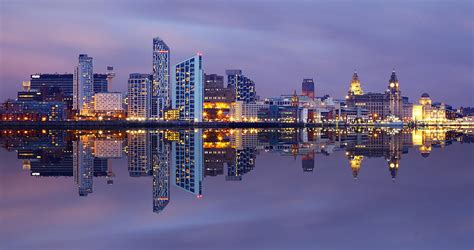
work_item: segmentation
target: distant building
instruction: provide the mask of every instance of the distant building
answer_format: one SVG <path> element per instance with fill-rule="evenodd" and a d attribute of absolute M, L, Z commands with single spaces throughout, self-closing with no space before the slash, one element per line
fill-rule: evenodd
<path fill-rule="evenodd" d="M 78 64 L 75 68 L 74 72 L 73 87 L 73 109 L 77 111 L 80 115 L 87 115 L 89 110 L 92 110 L 92 100 L 94 93 L 93 65 L 93 58 L 88 56 L 87 54 L 80 54 L 78 60 L 79 60 Z"/>
<path fill-rule="evenodd" d="M 73 96 L 73 74 L 32 74 L 30 77 L 30 90 L 40 90 L 44 87 L 57 87 L 61 89 L 63 93 L 67 96 Z"/>
<path fill-rule="evenodd" d="M 129 77 L 128 84 L 128 119 L 137 120 L 144 120 L 148 119 L 150 115 L 151 99 L 151 80 L 152 76 L 149 74 L 132 73 Z"/>
<path fill-rule="evenodd" d="M 446 114 L 446 108 L 444 104 L 438 106 L 434 106 L 430 97 L 428 93 L 423 93 L 419 100 L 419 104 L 413 105 L 413 109 L 412 113 L 414 122 L 431 123 L 436 123 L 443 122 L 447 121 Z"/>
<path fill-rule="evenodd" d="M 104 93 L 96 93 L 94 96 L 94 111 L 97 116 L 110 116 L 120 118 L 124 118 L 123 109 L 123 103 L 122 94 L 118 92 L 108 92 Z"/>
<path fill-rule="evenodd" d="M 201 122 L 203 114 L 203 97 L 204 93 L 203 86 L 204 88 L 203 78 L 204 74 L 203 71 L 202 54 L 197 54 L 197 55 L 179 63 L 174 66 L 174 76 L 172 83 L 172 103 L 173 109 L 179 110 L 179 120 L 186 121 Z"/>
<path fill-rule="evenodd" d="M 153 40 L 153 75 L 151 91 L 151 108 L 150 119 L 159 119 L 163 120 L 165 115 L 165 111 L 170 108 L 170 49 L 166 43 L 159 37 L 155 37 Z"/>
<path fill-rule="evenodd" d="M 94 73 L 93 76 L 93 85 L 94 93 L 101 93 L 108 92 L 108 88 L 109 76 L 108 74 L 104 74 Z"/>
<path fill-rule="evenodd" d="M 242 101 L 248 103 L 255 102 L 257 99 L 255 87 L 255 83 L 244 75 L 242 74 L 242 70 L 226 70 L 227 80 L 227 87 L 234 89 L 236 97 L 236 101 Z"/>
<path fill-rule="evenodd" d="M 307 96 L 311 98 L 315 98 L 315 89 L 314 80 L 312 79 L 303 79 L 302 86 L 302 94 L 303 96 Z"/>
<path fill-rule="evenodd" d="M 354 73 L 351 83 L 351 86 L 348 94 L 346 97 L 346 103 L 349 108 L 359 108 L 367 110 L 370 118 L 374 120 L 381 120 L 390 116 L 394 116 L 403 119 L 405 115 L 404 116 L 403 106 L 404 106 L 399 84 L 395 71 L 393 71 L 390 78 L 387 90 L 383 93 L 366 93 L 365 95 L 360 87 L 360 82 L 357 73 Z"/>
<path fill-rule="evenodd" d="M 0 120 L 7 121 L 64 121 L 66 118 L 66 105 L 62 102 L 50 102 L 28 101 L 19 101 L 9 100 L 4 103 L 0 109 Z"/>
<path fill-rule="evenodd" d="M 255 122 L 259 121 L 259 116 L 258 118 L 259 111 L 263 109 L 267 109 L 269 105 L 264 103 L 265 102 L 260 102 L 248 103 L 244 101 L 237 101 L 234 103 L 232 103 L 230 112 L 230 116 L 232 121 L 240 122 L 244 121 Z"/>
<path fill-rule="evenodd" d="M 33 90 L 29 91 L 22 91 L 18 92 L 17 96 L 17 100 L 20 101 L 43 101 L 43 97 L 41 92 L 37 90 Z"/>

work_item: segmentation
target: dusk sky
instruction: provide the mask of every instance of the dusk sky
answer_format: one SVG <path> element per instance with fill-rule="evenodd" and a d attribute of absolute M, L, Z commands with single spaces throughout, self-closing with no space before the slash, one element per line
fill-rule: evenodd
<path fill-rule="evenodd" d="M 172 63 L 188 58 L 197 52 L 203 52 L 205 72 L 223 74 L 225 69 L 238 68 L 256 82 L 257 93 L 262 97 L 299 92 L 302 78 L 315 78 L 317 96 L 329 94 L 337 98 L 345 97 L 354 68 L 358 71 L 364 92 L 382 92 L 386 88 L 392 68 L 396 68 L 402 93 L 415 103 L 422 92 L 428 92 L 434 101 L 442 101 L 455 106 L 472 106 L 474 85 L 474 34 L 473 1 L 317 1 L 140 1 L 54 1 L 0 0 L 0 100 L 14 98 L 21 87 L 21 81 L 28 80 L 31 73 L 72 72 L 79 53 L 86 53 L 94 58 L 94 72 L 105 72 L 107 65 L 114 65 L 117 75 L 111 90 L 125 92 L 128 74 L 134 72 L 148 73 L 152 71 L 152 38 L 159 35 L 171 48 Z"/>

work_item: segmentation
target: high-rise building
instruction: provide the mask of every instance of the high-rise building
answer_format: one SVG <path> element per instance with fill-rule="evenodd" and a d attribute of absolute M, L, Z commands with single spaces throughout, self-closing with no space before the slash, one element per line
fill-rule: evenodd
<path fill-rule="evenodd" d="M 150 115 L 151 97 L 151 78 L 152 78 L 150 74 L 133 73 L 129 75 L 128 86 L 128 118 L 134 120 L 144 120 L 148 119 Z"/>
<path fill-rule="evenodd" d="M 74 72 L 73 91 L 73 109 L 84 115 L 88 114 L 88 110 L 92 110 L 92 99 L 94 94 L 93 63 L 93 58 L 88 56 L 87 54 L 80 54 L 78 60 L 79 60 L 78 64 L 75 68 Z"/>
<path fill-rule="evenodd" d="M 256 95 L 255 84 L 253 81 L 242 74 L 242 70 L 226 70 L 227 80 L 227 87 L 234 88 L 236 95 L 236 101 L 242 101 L 248 103 L 255 102 L 257 98 Z"/>
<path fill-rule="evenodd" d="M 44 87 L 57 87 L 61 89 L 63 93 L 67 96 L 73 96 L 73 74 L 32 74 L 30 77 L 30 89 L 35 90 L 40 90 Z"/>
<path fill-rule="evenodd" d="M 114 68 L 111 66 L 107 66 L 107 77 L 108 87 L 109 89 L 111 85 L 112 87 L 112 83 L 114 77 L 115 79 L 115 75 Z"/>
<path fill-rule="evenodd" d="M 312 79 L 303 79 L 302 86 L 302 94 L 303 96 L 307 96 L 311 98 L 315 98 L 315 89 L 314 80 Z"/>
<path fill-rule="evenodd" d="M 230 113 L 231 105 L 235 100 L 235 90 L 232 88 L 224 87 L 224 77 L 220 75 L 212 74 L 205 74 L 204 81 L 204 106 L 203 121 L 230 121 Z"/>
<path fill-rule="evenodd" d="M 157 132 L 151 132 L 152 158 L 153 184 L 153 212 L 158 213 L 162 211 L 168 204 L 170 200 L 170 158 L 171 146 L 168 140 L 166 140 L 164 131 Z"/>
<path fill-rule="evenodd" d="M 172 82 L 172 97 L 173 109 L 179 110 L 179 120 L 188 121 L 201 122 L 203 113 L 203 71 L 202 55 L 198 53 L 197 55 L 179 63 L 174 66 L 174 74 L 175 76 Z"/>
<path fill-rule="evenodd" d="M 170 50 L 166 43 L 158 37 L 154 37 L 153 40 L 153 79 L 151 91 L 151 110 L 150 119 L 164 119 L 164 115 L 166 111 L 170 106 Z"/>
<path fill-rule="evenodd" d="M 78 186 L 80 196 L 86 196 L 90 193 L 92 193 L 93 182 L 94 162 L 94 158 L 92 154 L 91 147 L 89 147 L 88 142 L 81 139 L 77 141 L 73 141 L 73 173 L 75 181 Z"/>

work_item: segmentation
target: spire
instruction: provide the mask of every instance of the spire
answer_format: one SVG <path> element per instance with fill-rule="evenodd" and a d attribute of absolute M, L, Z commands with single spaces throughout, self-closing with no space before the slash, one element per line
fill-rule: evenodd
<path fill-rule="evenodd" d="M 352 82 L 360 82 L 359 79 L 358 75 L 356 70 L 354 70 L 354 73 L 352 78 Z"/>
<path fill-rule="evenodd" d="M 392 73 L 390 79 L 389 83 L 390 81 L 390 83 L 394 83 L 398 82 L 397 76 L 396 75 L 395 68 L 393 68 Z"/>

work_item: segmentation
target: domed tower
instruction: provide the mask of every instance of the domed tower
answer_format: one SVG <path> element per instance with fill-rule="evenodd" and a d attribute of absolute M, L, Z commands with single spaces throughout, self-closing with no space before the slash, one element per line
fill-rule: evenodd
<path fill-rule="evenodd" d="M 362 95 L 364 94 L 362 89 L 361 86 L 360 81 L 358 76 L 357 71 L 355 71 L 352 77 L 351 83 L 350 84 L 350 88 L 348 92 L 349 97 L 350 96 L 355 95 Z"/>
<path fill-rule="evenodd" d="M 402 98 L 398 79 L 396 74 L 395 69 L 393 69 L 389 82 L 388 88 L 387 93 L 388 91 L 389 107 L 390 115 L 396 116 L 397 117 L 401 119 L 403 117 L 402 112 Z"/>

